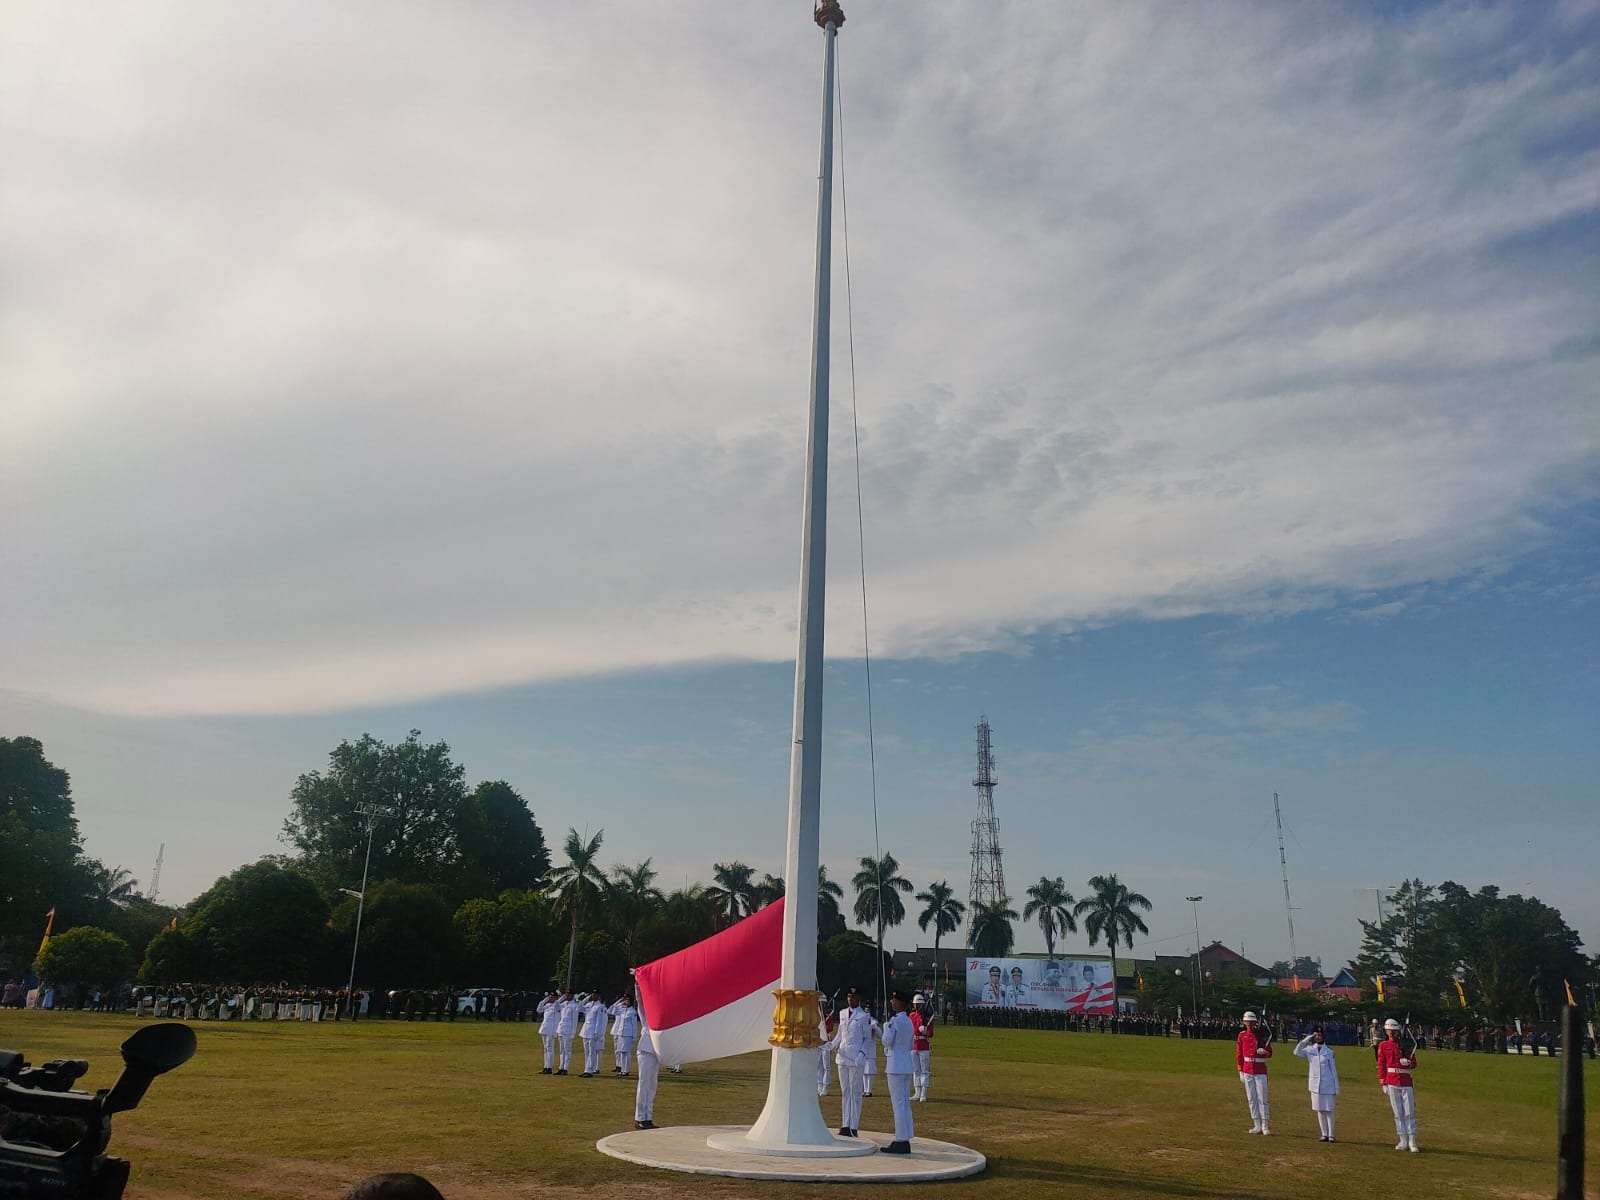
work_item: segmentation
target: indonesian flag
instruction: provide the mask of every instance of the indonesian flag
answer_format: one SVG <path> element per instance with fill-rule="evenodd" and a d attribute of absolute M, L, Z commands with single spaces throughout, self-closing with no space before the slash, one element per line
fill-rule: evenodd
<path fill-rule="evenodd" d="M 637 968 L 635 975 L 646 1020 L 660 1061 L 670 1064 L 704 1061 L 768 1048 L 775 1004 L 772 992 L 781 983 L 783 904 L 782 898 L 729 928 L 687 948 Z"/>

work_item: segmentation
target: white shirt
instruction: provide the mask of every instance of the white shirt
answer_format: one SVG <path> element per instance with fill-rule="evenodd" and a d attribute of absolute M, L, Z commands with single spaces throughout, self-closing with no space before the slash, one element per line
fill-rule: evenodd
<path fill-rule="evenodd" d="M 911 1074 L 913 1070 L 913 1049 L 914 1029 L 908 1016 L 903 1011 L 894 1014 L 883 1028 L 882 1037 L 886 1061 L 885 1071 L 889 1074 Z"/>
<path fill-rule="evenodd" d="M 830 1046 L 836 1048 L 836 1061 L 846 1064 L 864 1065 L 870 1059 L 875 1059 L 873 1040 L 879 1029 L 877 1024 L 863 1008 L 847 1006 L 840 1010 L 838 1028 Z"/>
<path fill-rule="evenodd" d="M 570 1038 L 576 1031 L 580 1005 L 576 999 L 560 1001 L 557 1031 L 559 1036 Z"/>
<path fill-rule="evenodd" d="M 580 1033 L 584 1039 L 603 1038 L 605 1033 L 607 1010 L 603 1001 L 597 998 L 591 1000 L 583 1006 L 584 1022 Z"/>
<path fill-rule="evenodd" d="M 561 1000 L 555 997 L 547 997 L 539 1002 L 536 1011 L 542 1018 L 539 1030 L 540 1035 L 554 1035 L 558 1027 L 562 1010 Z"/>
<path fill-rule="evenodd" d="M 1324 1044 L 1316 1044 L 1309 1035 L 1294 1047 L 1294 1054 L 1309 1061 L 1308 1090 L 1315 1093 L 1334 1094 L 1339 1093 L 1339 1082 L 1332 1048 Z"/>

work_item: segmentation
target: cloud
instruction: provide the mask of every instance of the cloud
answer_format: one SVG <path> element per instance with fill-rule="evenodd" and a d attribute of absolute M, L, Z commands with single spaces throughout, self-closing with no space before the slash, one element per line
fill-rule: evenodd
<path fill-rule="evenodd" d="M 175 7 L 25 13 L 0 65 L 10 161 L 0 204 L 0 458 L 8 686 L 107 710 L 180 713 L 308 711 L 654 665 L 791 656 L 807 373 L 819 40 L 805 22 L 753 5 L 700 27 L 659 6 L 576 10 L 557 22 L 514 10 L 454 14 L 403 4 L 185 13 Z M 1499 571 L 1596 492 L 1594 228 L 1600 157 L 1577 133 L 1600 119 L 1592 9 L 1454 9 L 1396 14 L 1134 6 L 1082 11 L 1001 8 L 979 40 L 960 11 L 915 6 L 856 14 L 841 39 L 858 399 L 874 653 L 947 657 L 1131 616 L 1287 612 L 1377 590 Z M 847 581 L 857 561 L 844 294 L 835 289 L 832 574 Z M 834 588 L 829 649 L 859 653 L 860 613 L 850 585 Z"/>

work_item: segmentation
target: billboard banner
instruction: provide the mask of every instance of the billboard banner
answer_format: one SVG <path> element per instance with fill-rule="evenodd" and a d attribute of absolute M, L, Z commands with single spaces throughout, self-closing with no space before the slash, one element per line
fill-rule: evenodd
<path fill-rule="evenodd" d="M 968 958 L 967 963 L 967 1003 L 970 1007 L 1113 1014 L 1115 1004 L 1113 970 L 1109 957 L 1043 958 Z"/>

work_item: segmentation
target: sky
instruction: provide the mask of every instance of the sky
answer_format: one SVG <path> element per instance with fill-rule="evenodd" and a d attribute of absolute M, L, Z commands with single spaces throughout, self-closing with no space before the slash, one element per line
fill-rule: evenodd
<path fill-rule="evenodd" d="M 1600 764 L 1600 4 L 992 5 L 884 3 L 850 5 L 840 43 L 842 189 L 837 188 L 823 856 L 836 879 L 880 849 L 917 885 L 969 877 L 976 721 L 993 723 L 1007 890 L 1113 872 L 1155 904 L 1137 953 L 1182 953 L 1199 931 L 1265 963 L 1290 953 L 1272 797 L 1281 797 L 1297 950 L 1338 965 L 1355 952 L 1378 890 L 1415 876 L 1540 895 L 1596 946 L 1600 908 L 1591 870 Z M 696 11 L 639 2 L 542 12 L 503 5 L 21 6 L 0 39 L 0 734 L 36 736 L 70 774 L 87 850 L 146 881 L 162 843 L 161 899 L 184 901 L 236 866 L 275 851 L 293 783 L 347 737 L 445 739 L 472 781 L 505 778 L 525 795 L 548 837 L 604 829 L 606 862 L 652 860 L 674 887 L 734 857 L 776 873 L 783 860 L 815 234 L 822 41 L 802 0 Z"/>

